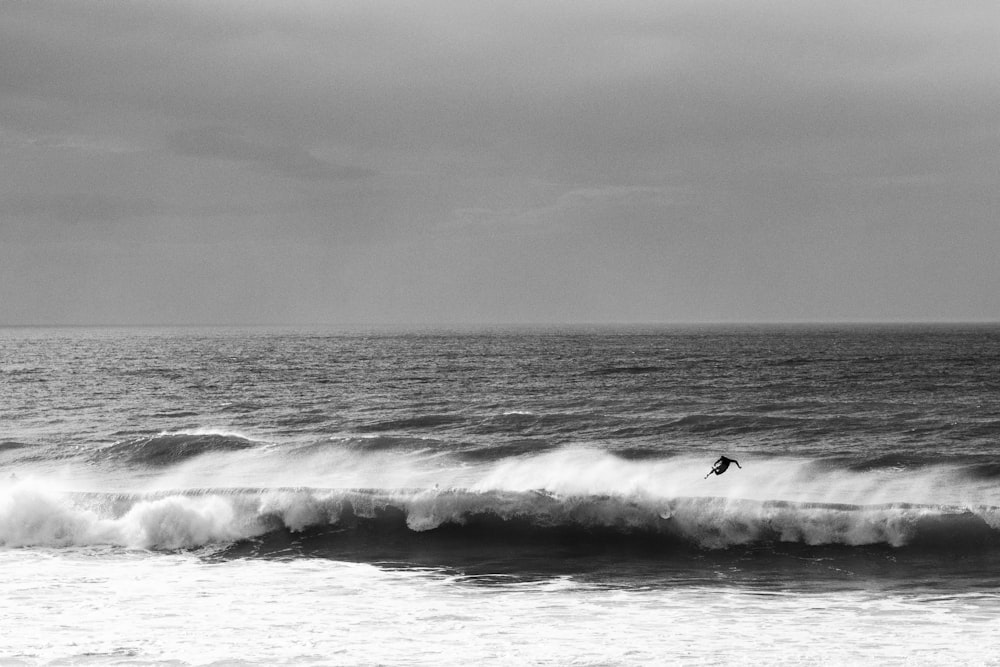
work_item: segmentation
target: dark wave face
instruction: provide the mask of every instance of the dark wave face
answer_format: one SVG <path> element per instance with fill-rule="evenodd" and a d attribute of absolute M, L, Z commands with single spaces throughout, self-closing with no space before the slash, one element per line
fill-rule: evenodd
<path fill-rule="evenodd" d="M 25 448 L 30 446 L 24 443 L 10 440 L 0 441 L 0 450 L 13 450 Z"/>
<path fill-rule="evenodd" d="M 245 450 L 254 447 L 254 442 L 240 436 L 211 433 L 200 434 L 178 433 L 171 434 L 167 433 L 149 437 L 139 438 L 116 443 L 100 451 L 97 458 L 101 460 L 118 459 L 131 463 L 149 466 L 164 466 L 190 459 L 207 453 Z"/>
<path fill-rule="evenodd" d="M 582 526 L 577 524 L 540 526 L 524 518 L 504 520 L 490 513 L 469 515 L 462 523 L 449 522 L 431 530 L 414 532 L 405 527 L 400 509 L 379 510 L 371 517 L 343 516 L 337 524 L 308 527 L 298 531 L 279 528 L 208 551 L 211 560 L 319 558 L 375 564 L 383 567 L 444 569 L 483 580 L 505 582 L 566 576 L 607 586 L 627 582 L 629 586 L 732 585 L 779 591 L 838 588 L 887 589 L 994 590 L 1000 583 L 995 564 L 1000 554 L 1000 536 L 972 514 L 921 522 L 912 543 L 898 548 L 882 543 L 849 545 L 840 543 L 811 544 L 779 539 L 776 532 L 757 541 L 720 548 L 703 548 L 666 530 Z"/>

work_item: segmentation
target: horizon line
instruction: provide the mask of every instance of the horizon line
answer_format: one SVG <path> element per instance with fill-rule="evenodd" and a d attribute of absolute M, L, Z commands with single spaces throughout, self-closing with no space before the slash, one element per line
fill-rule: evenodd
<path fill-rule="evenodd" d="M 465 321 L 425 322 L 292 322 L 285 323 L 267 322 L 224 323 L 220 322 L 164 323 L 0 323 L 2 329 L 86 328 L 95 329 L 156 328 L 173 329 L 216 328 L 408 328 L 458 328 L 462 329 L 481 328 L 559 328 L 670 327 L 735 327 L 852 326 L 981 326 L 1000 325 L 1000 319 L 972 320 L 968 319 L 886 320 L 864 319 L 845 319 L 841 320 L 688 320 L 666 321 L 615 321 L 515 322 L 469 322 Z"/>

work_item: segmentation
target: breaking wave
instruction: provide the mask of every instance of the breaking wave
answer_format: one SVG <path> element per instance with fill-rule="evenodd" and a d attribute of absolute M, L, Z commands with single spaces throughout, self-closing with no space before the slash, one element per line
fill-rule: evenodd
<path fill-rule="evenodd" d="M 270 446 L 233 433 L 203 432 L 162 434 L 124 441 L 104 449 L 99 462 L 130 462 L 125 466 L 42 468 L 0 480 L 0 547 L 109 547 L 163 551 L 203 550 L 229 557 L 281 558 L 307 556 L 375 562 L 431 562 L 522 563 L 610 557 L 612 562 L 665 561 L 685 553 L 696 560 L 708 552 L 728 558 L 747 548 L 776 559 L 775 550 L 829 548 L 860 562 L 872 548 L 944 561 L 959 563 L 967 556 L 1000 554 L 1000 503 L 995 464 L 985 459 L 907 466 L 892 458 L 862 470 L 837 459 L 751 458 L 741 456 L 743 468 L 708 478 L 705 457 L 644 455 L 625 457 L 598 449 L 576 448 L 536 451 L 534 441 L 516 442 L 500 461 L 472 451 L 443 453 L 431 445 L 420 451 L 397 450 L 388 433 L 359 438 L 376 446 L 354 447 L 356 437 L 303 442 L 299 447 Z"/>
<path fill-rule="evenodd" d="M 700 497 L 661 498 L 638 495 L 559 495 L 545 491 L 477 491 L 469 489 L 390 489 L 244 488 L 192 489 L 143 493 L 60 492 L 33 480 L 15 480 L 0 489 L 0 545 L 8 547 L 59 547 L 104 545 L 159 550 L 173 550 L 237 544 L 275 534 L 289 535 L 326 532 L 330 550 L 363 534 L 398 544 L 417 543 L 429 536 L 447 534 L 454 549 L 471 548 L 485 540 L 496 545 L 536 547 L 566 540 L 595 546 L 639 542 L 665 549 L 723 549 L 742 545 L 784 543 L 855 546 L 880 545 L 903 548 L 1000 547 L 1000 507 L 889 503 L 867 505 Z"/>

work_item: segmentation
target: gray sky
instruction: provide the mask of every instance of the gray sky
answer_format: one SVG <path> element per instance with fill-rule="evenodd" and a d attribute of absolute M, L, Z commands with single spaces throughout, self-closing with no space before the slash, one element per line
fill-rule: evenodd
<path fill-rule="evenodd" d="M 913 320 L 1000 320 L 1000 4 L 994 0 L 719 2 L 702 0 L 477 2 L 180 1 L 106 2 L 0 2 L 0 324 L 109 323 L 496 323 Z"/>

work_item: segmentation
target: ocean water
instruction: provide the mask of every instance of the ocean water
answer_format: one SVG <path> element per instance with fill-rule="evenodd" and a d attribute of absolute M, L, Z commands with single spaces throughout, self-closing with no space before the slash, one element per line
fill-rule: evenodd
<path fill-rule="evenodd" d="M 150 329 L 0 328 L 0 664 L 322 665 L 1000 664 L 1000 326 L 804 327 L 434 330 Z M 721 453 L 740 461 L 721 476 L 705 476 Z"/>

